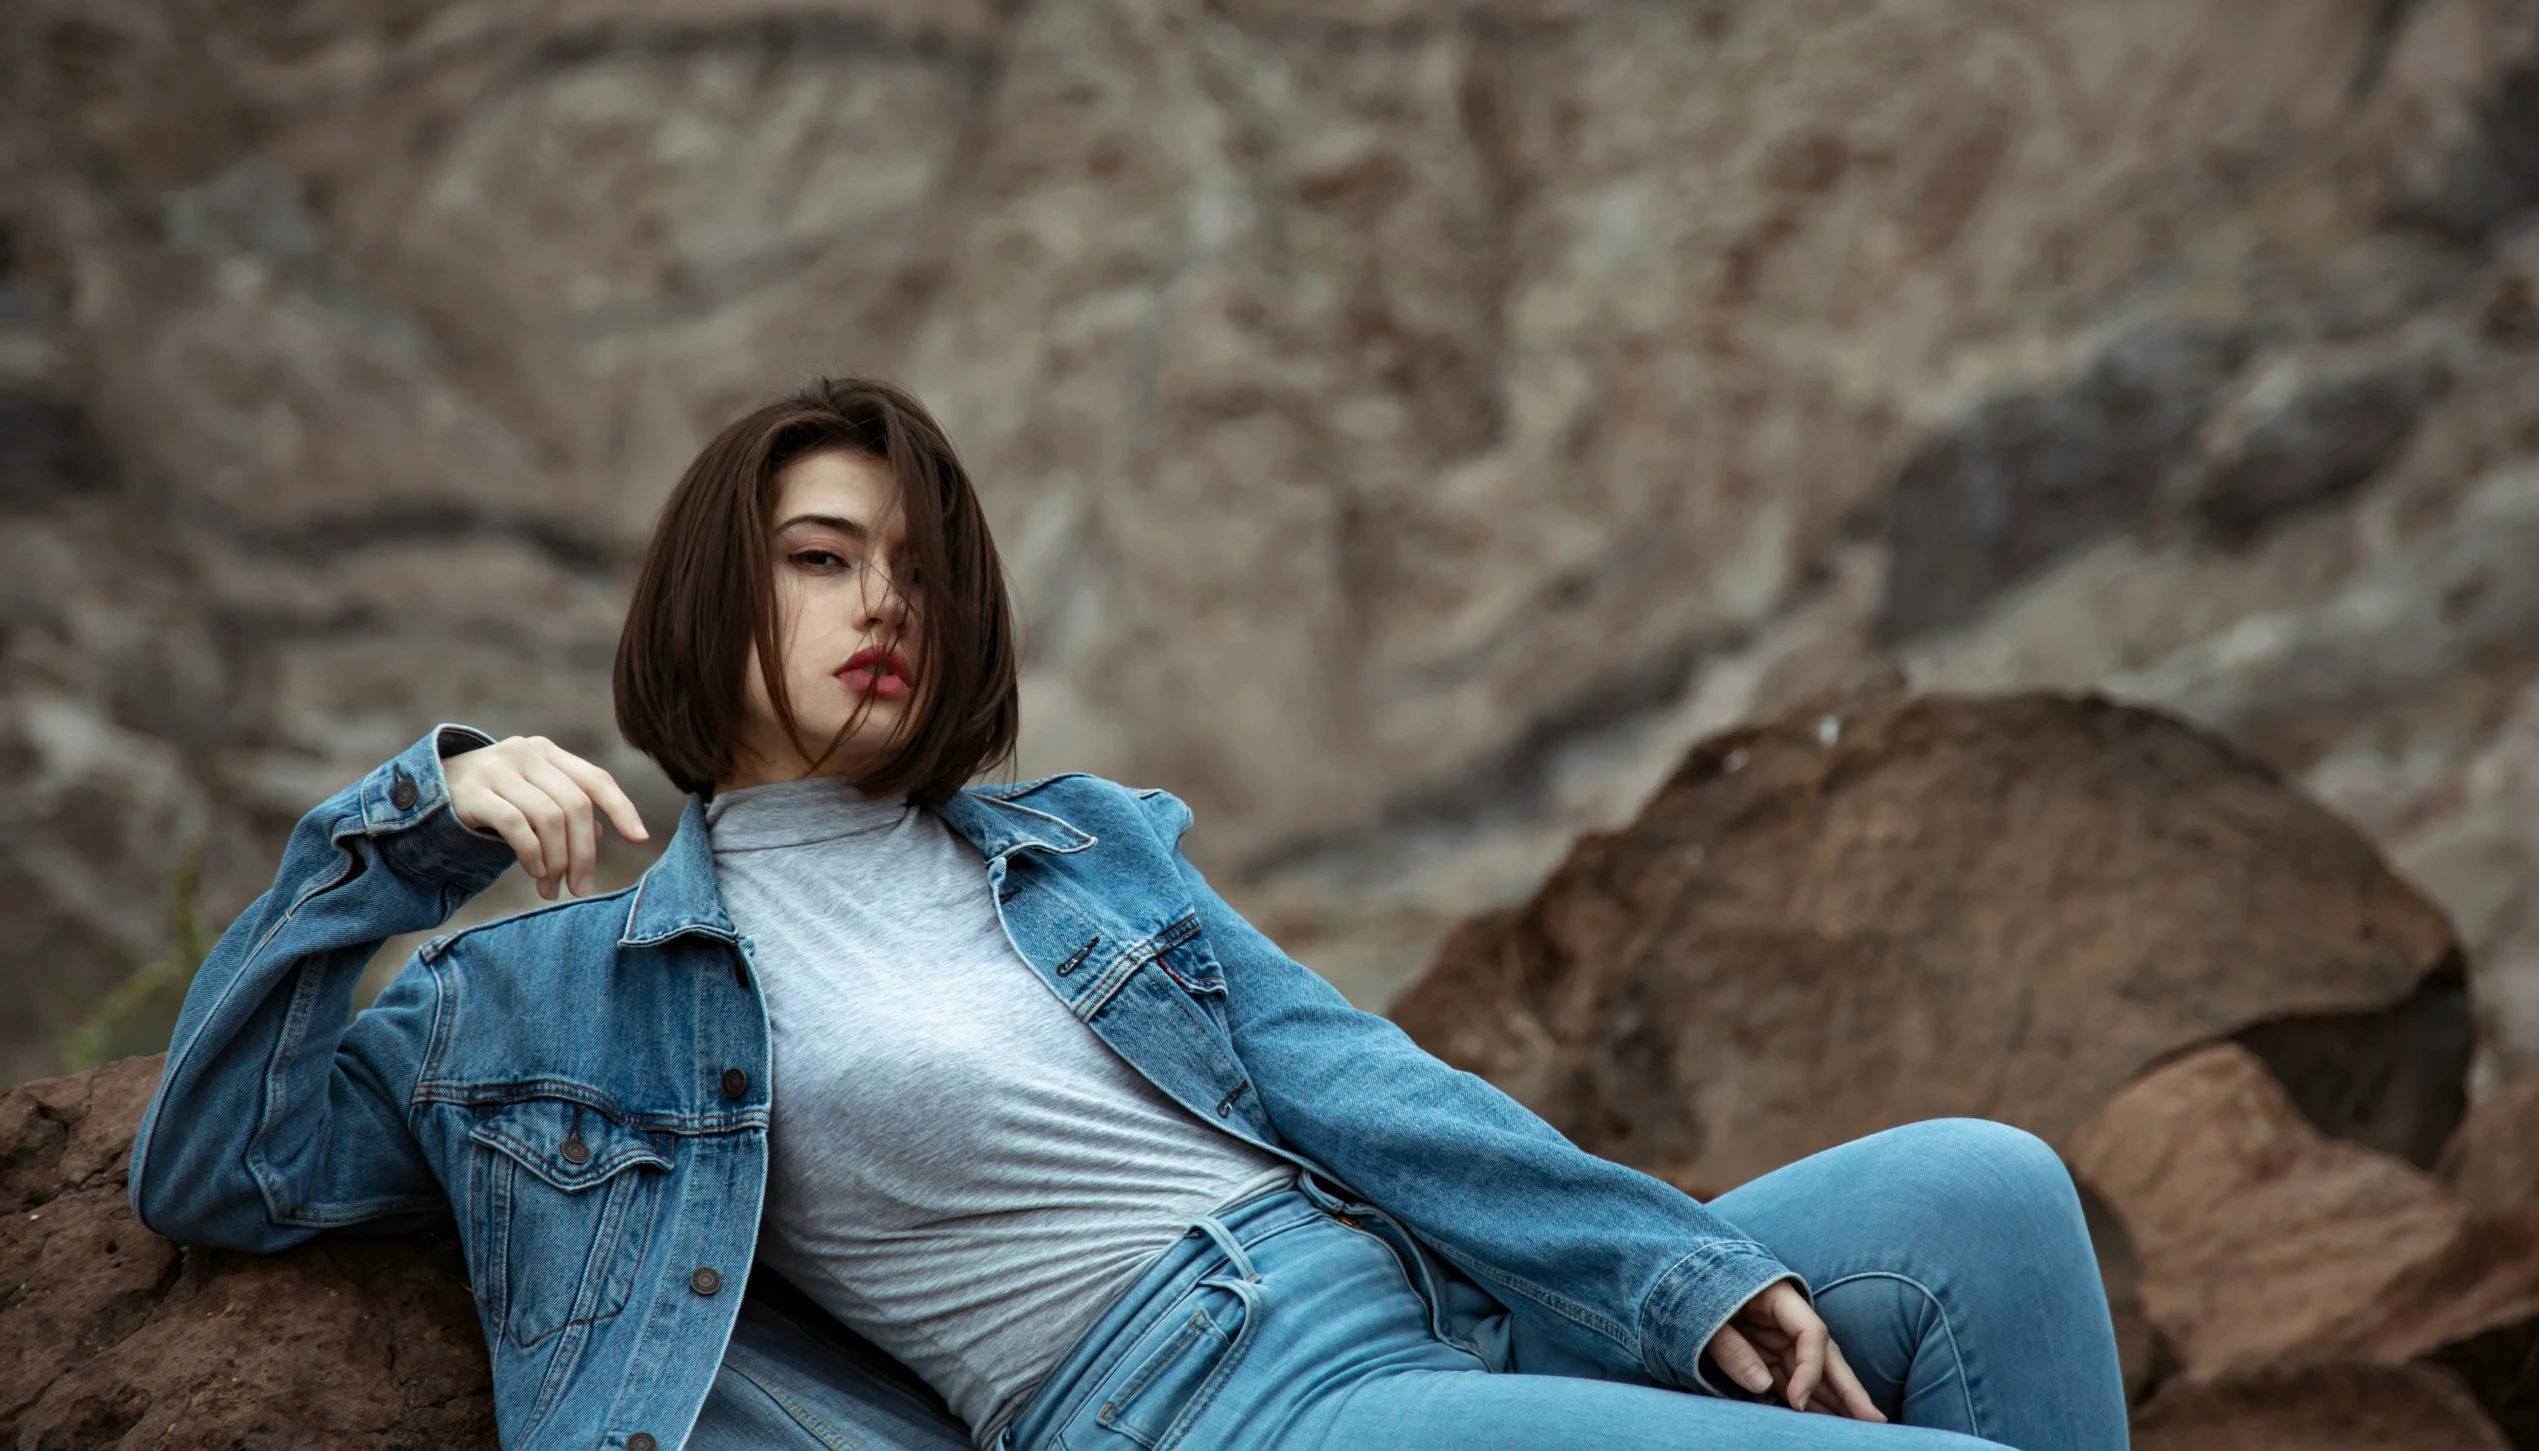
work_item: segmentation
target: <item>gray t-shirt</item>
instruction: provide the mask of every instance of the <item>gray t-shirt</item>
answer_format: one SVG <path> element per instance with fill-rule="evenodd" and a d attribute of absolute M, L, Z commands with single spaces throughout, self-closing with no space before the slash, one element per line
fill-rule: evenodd
<path fill-rule="evenodd" d="M 706 816 L 726 909 L 747 939 L 769 1009 L 773 1063 L 771 1161 L 760 1254 L 833 1314 L 920 1374 L 987 1444 L 1111 1299 L 1199 1216 L 1286 1179 L 1291 1165 L 1210 1125 L 1160 1092 L 1081 1022 L 1018 955 L 1001 925 L 979 854 L 929 810 L 864 798 L 834 780 L 777 783 L 717 794 Z"/>

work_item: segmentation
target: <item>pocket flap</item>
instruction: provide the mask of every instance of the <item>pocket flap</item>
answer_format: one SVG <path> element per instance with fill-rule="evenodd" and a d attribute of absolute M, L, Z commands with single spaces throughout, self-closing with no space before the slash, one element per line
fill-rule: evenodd
<path fill-rule="evenodd" d="M 488 1113 L 470 1130 L 470 1139 L 506 1155 L 544 1181 L 563 1191 L 577 1192 L 604 1182 L 630 1166 L 641 1165 L 665 1171 L 674 1167 L 651 1134 L 617 1122 L 587 1105 L 559 1099 L 533 1099 L 505 1105 Z"/>
<path fill-rule="evenodd" d="M 1223 968 L 1210 949 L 1208 939 L 1200 932 L 1197 917 L 1192 913 L 1156 935 L 1154 961 L 1183 989 L 1192 993 L 1221 995 L 1226 991 Z"/>

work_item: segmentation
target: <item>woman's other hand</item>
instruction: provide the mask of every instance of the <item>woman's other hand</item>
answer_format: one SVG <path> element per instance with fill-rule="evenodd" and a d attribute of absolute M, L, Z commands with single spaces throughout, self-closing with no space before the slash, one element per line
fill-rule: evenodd
<path fill-rule="evenodd" d="M 628 841 L 645 841 L 649 835 L 634 806 L 608 772 L 560 748 L 544 737 L 513 737 L 443 761 L 453 811 L 462 825 L 495 833 L 515 850 L 521 867 L 535 881 L 541 897 L 554 901 L 561 887 L 580 897 L 590 894 L 597 853 L 597 821 L 603 814 Z"/>
<path fill-rule="evenodd" d="M 1820 1317 L 1794 1285 L 1783 1279 L 1755 1295 L 1715 1333 L 1706 1349 L 1714 1364 L 1733 1381 L 1756 1393 L 1775 1391 L 1793 1408 L 1875 1422 L 1885 1421 L 1847 1365 Z"/>

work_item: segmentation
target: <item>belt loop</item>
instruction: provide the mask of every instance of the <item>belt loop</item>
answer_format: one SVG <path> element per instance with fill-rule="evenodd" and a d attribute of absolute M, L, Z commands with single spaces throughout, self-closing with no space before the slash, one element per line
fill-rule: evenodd
<path fill-rule="evenodd" d="M 1213 1216 L 1206 1216 L 1197 1220 L 1193 1226 L 1213 1240 L 1239 1273 L 1246 1281 L 1257 1282 L 1260 1278 L 1246 1252 L 1223 1223 Z"/>

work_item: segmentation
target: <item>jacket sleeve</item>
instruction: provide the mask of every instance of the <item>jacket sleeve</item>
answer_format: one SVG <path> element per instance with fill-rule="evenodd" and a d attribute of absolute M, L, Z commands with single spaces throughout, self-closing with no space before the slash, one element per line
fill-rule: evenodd
<path fill-rule="evenodd" d="M 466 727 L 442 726 L 304 816 L 290 838 L 273 886 L 230 925 L 194 978 L 174 1033 L 164 1073 L 135 1138 L 129 1182 L 133 1211 L 146 1227 L 182 1242 L 261 1252 L 278 1250 L 334 1227 L 446 1214 L 447 1200 L 410 1127 L 409 1109 L 436 1023 L 439 990 L 431 973 L 408 971 L 348 1028 L 353 992 L 368 960 L 389 936 L 432 928 L 496 878 L 515 857 L 508 845 L 466 829 L 448 809 L 442 758 L 489 742 Z"/>
<path fill-rule="evenodd" d="M 1763 1246 L 1673 1186 L 1586 1152 L 1497 1088 L 1430 1055 L 1387 1019 L 1355 1008 L 1322 978 L 1293 960 L 1225 903 L 1177 850 L 1190 813 L 1178 800 L 1158 791 L 1145 799 L 1225 971 L 1228 1026 L 1265 1111 L 1285 1141 L 1404 1223 L 1507 1305 L 1535 1341 L 1589 1373 L 1715 1392 L 1700 1370 L 1701 1353 L 1711 1337 L 1748 1299 L 1778 1280 L 1800 1278 Z"/>

